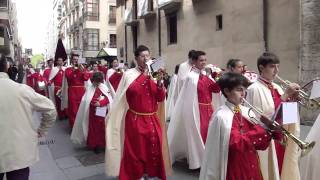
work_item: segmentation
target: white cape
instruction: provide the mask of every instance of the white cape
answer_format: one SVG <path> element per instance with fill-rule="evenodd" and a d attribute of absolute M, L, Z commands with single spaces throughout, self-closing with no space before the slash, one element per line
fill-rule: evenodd
<path fill-rule="evenodd" d="M 180 92 L 183 86 L 185 80 L 189 72 L 191 71 L 192 67 L 189 63 L 190 62 L 186 61 L 182 63 L 179 66 L 179 70 L 177 76 L 177 80 L 175 90 L 173 96 L 173 102 L 177 102 L 178 97 L 179 97 Z M 175 105 L 174 103 L 173 105 Z"/>
<path fill-rule="evenodd" d="M 247 96 L 246 98 L 250 104 L 260 109 L 266 115 L 271 118 L 274 113 L 274 104 L 272 96 L 269 89 L 263 83 L 258 80 L 251 85 L 249 87 L 247 91 Z M 288 139 L 288 143 L 286 147 L 282 168 L 281 176 L 281 180 L 299 180 L 300 178 L 299 169 L 298 164 L 299 150 L 296 144 L 290 139 Z M 258 151 L 260 162 L 261 171 L 264 179 L 270 179 L 279 180 L 280 178 L 275 148 L 274 141 L 275 140 L 271 140 L 270 146 L 264 151 Z M 290 132 L 299 137 L 300 131 L 300 126 L 299 122 L 295 124 L 285 125 L 283 126 Z M 278 91 L 282 96 L 283 90 L 277 84 L 273 83 L 273 85 Z"/>
<path fill-rule="evenodd" d="M 53 81 L 49 87 L 48 85 L 48 93 L 50 100 L 52 100 L 53 103 L 56 104 L 55 99 L 55 97 L 54 90 L 55 86 Z M 49 78 L 49 79 L 47 80 L 52 81 L 52 79 L 54 79 L 58 73 L 60 69 L 57 67 L 53 67 L 50 73 Z M 64 72 L 66 68 L 66 67 L 63 66 L 61 67 Z"/>
<path fill-rule="evenodd" d="M 176 86 L 177 79 L 177 75 L 175 74 L 174 74 L 171 79 L 168 92 L 168 97 L 165 105 L 166 109 L 166 117 L 167 121 L 169 118 L 170 120 L 171 114 L 173 111 L 176 98 L 174 98 L 174 94 Z"/>
<path fill-rule="evenodd" d="M 216 112 L 212 117 L 210 121 L 208 132 L 206 147 L 203 162 L 201 168 L 200 176 L 200 180 L 226 180 L 227 171 L 228 155 L 230 134 L 232 125 L 233 119 L 234 114 L 230 108 L 232 108 L 228 102 L 229 106 L 223 105 L 218 108 Z M 246 119 L 250 120 L 248 114 L 249 108 L 240 105 L 241 113 Z M 254 117 L 254 114 L 249 115 Z"/>
<path fill-rule="evenodd" d="M 126 98 L 126 92 L 129 86 L 140 74 L 140 73 L 137 69 L 133 68 L 126 71 L 123 75 L 120 82 L 111 108 L 106 118 L 106 154 L 105 152 L 106 160 L 106 174 L 110 176 L 118 176 L 119 174 L 121 160 L 123 148 L 124 134 L 124 122 L 125 114 L 128 110 L 128 106 Z"/>
<path fill-rule="evenodd" d="M 201 137 L 200 130 L 200 115 L 198 101 L 197 91 L 197 87 L 199 76 L 199 72 L 191 71 L 186 79 L 179 96 L 174 109 L 169 125 L 168 130 L 168 136 L 169 150 L 172 164 L 178 159 L 182 158 L 187 157 L 190 169 L 196 169 L 200 167 L 203 158 L 205 146 Z"/>
<path fill-rule="evenodd" d="M 72 130 L 71 137 L 72 142 L 76 144 L 80 144 L 85 145 L 87 141 L 88 132 L 89 120 L 89 115 L 90 103 L 95 92 L 96 88 L 96 87 L 91 84 L 92 85 L 88 86 L 84 95 L 82 98 L 76 117 L 75 122 L 75 124 Z M 112 103 L 112 98 L 110 89 L 104 84 L 100 83 L 98 87 L 104 95 L 105 95 L 107 99 L 108 97 L 109 103 L 107 106 L 108 110 L 110 110 L 110 106 Z"/>
<path fill-rule="evenodd" d="M 305 142 L 310 142 L 315 141 L 316 143 L 312 151 L 310 153 L 305 156 L 301 158 L 301 162 L 300 166 L 301 172 L 301 179 L 306 180 L 318 180 L 320 176 L 320 156 L 319 158 L 320 150 L 320 124 L 320 114 L 319 114 L 315 122 L 305 140 Z"/>

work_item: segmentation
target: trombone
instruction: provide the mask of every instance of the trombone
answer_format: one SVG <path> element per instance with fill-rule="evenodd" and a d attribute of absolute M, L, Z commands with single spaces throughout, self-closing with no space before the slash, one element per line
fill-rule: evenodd
<path fill-rule="evenodd" d="M 278 129 L 279 129 L 281 133 L 285 136 L 290 138 L 294 142 L 298 145 L 301 150 L 301 156 L 305 156 L 307 154 L 312 150 L 315 145 L 315 143 L 313 140 L 311 143 L 307 142 L 305 142 L 301 140 L 293 134 L 291 133 L 282 126 L 276 121 L 273 121 L 267 118 L 267 120 L 269 120 L 271 124 L 272 128 L 267 130 Z M 244 98 L 242 99 L 245 105 L 246 104 L 250 109 L 248 115 L 248 116 L 256 121 L 256 123 L 260 124 L 264 124 L 262 121 L 255 117 L 250 115 L 250 111 L 253 111 L 257 113 L 258 115 L 266 117 L 261 110 L 252 105 L 246 100 Z"/>
<path fill-rule="evenodd" d="M 320 102 L 314 99 L 309 99 L 310 95 L 301 89 L 299 91 L 299 97 L 302 99 L 298 101 L 299 103 L 300 104 L 304 106 L 309 109 L 311 109 L 320 108 Z M 276 74 L 276 79 L 280 81 L 281 84 L 287 87 L 291 82 L 287 80 L 284 80 L 277 75 Z"/>

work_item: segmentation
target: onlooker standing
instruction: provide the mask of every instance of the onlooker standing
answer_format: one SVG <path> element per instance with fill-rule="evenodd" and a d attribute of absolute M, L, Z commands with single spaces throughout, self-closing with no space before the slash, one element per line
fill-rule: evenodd
<path fill-rule="evenodd" d="M 48 129 L 53 125 L 56 118 L 56 112 L 54 104 L 47 98 L 37 93 L 30 87 L 26 85 L 17 83 L 11 80 L 7 74 L 8 64 L 5 58 L 1 55 L 0 62 L 0 84 L 1 88 L 0 99 L 0 142 L 1 146 L 0 151 L 0 180 L 2 180 L 6 173 L 7 180 L 27 180 L 29 175 L 29 167 L 39 160 L 38 147 L 38 138 L 44 136 Z M 41 113 L 43 117 L 41 121 L 40 126 L 36 129 L 33 127 L 32 116 L 33 111 L 37 111 Z"/>

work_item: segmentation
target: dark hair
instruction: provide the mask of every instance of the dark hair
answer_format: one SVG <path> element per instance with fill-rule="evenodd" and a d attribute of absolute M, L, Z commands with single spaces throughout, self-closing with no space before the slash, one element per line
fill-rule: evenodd
<path fill-rule="evenodd" d="M 242 62 L 241 61 L 240 59 L 229 59 L 226 66 L 227 69 L 235 68 L 238 62 Z"/>
<path fill-rule="evenodd" d="M 5 55 L 4 57 L 1 53 L 0 56 L 0 72 L 7 72 L 8 68 L 7 70 L 7 63 L 8 63 L 5 57 Z"/>
<path fill-rule="evenodd" d="M 279 64 L 280 62 L 278 57 L 274 54 L 270 52 L 265 52 L 258 58 L 257 63 L 257 67 L 259 71 L 260 74 L 261 72 L 261 71 L 259 67 L 261 64 L 264 67 L 269 64 Z"/>
<path fill-rule="evenodd" d="M 242 75 L 238 73 L 232 72 L 226 72 L 221 76 L 217 82 L 220 87 L 221 90 L 224 96 L 227 97 L 224 91 L 226 88 L 231 91 L 232 90 L 236 87 L 240 85 L 241 85 L 247 88 L 250 84 L 249 80 L 245 77 Z"/>
<path fill-rule="evenodd" d="M 72 61 L 73 57 L 79 57 L 79 54 L 72 53 L 71 55 L 71 59 Z"/>
<path fill-rule="evenodd" d="M 180 64 L 178 64 L 175 66 L 175 70 L 174 73 L 177 74 L 178 74 Z"/>
<path fill-rule="evenodd" d="M 193 59 L 193 57 L 196 53 L 196 50 L 190 50 L 188 54 L 188 58 L 191 59 Z"/>
<path fill-rule="evenodd" d="M 205 55 L 207 54 L 203 51 L 196 51 L 193 55 L 192 59 L 193 61 L 197 61 L 200 56 Z"/>
<path fill-rule="evenodd" d="M 103 76 L 102 72 L 94 72 L 91 78 L 91 80 L 92 82 L 103 83 L 104 79 L 104 74 Z"/>
<path fill-rule="evenodd" d="M 149 48 L 143 45 L 139 45 L 135 51 L 134 52 L 135 57 L 138 57 L 139 56 L 141 52 L 145 51 L 149 51 Z"/>

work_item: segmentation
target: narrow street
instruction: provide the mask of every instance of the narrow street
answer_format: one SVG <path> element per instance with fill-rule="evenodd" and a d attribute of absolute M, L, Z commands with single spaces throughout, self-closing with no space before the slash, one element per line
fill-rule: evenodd
<path fill-rule="evenodd" d="M 41 145 L 39 146 L 40 154 L 40 161 L 32 167 L 31 166 L 30 180 L 105 180 L 103 179 L 112 180 L 116 178 L 105 177 L 104 170 L 104 153 L 96 154 L 82 147 L 77 146 L 73 144 L 70 139 L 70 128 L 67 120 L 62 121 L 57 121 L 54 127 L 49 132 L 46 139 L 41 139 Z M 178 179 L 191 180 L 197 180 L 199 175 L 199 170 L 188 170 L 186 162 L 179 162 L 174 165 L 174 174 L 167 179 L 171 180 Z"/>
<path fill-rule="evenodd" d="M 54 127 L 50 130 L 46 139 L 42 139 L 41 142 L 47 142 L 39 146 L 40 154 L 40 161 L 31 168 L 30 180 L 106 180 L 112 180 L 117 178 L 105 177 L 104 170 L 104 153 L 95 154 L 91 151 L 73 144 L 70 139 L 70 131 L 68 121 L 64 120 L 65 121 L 57 121 Z M 179 162 L 174 165 L 174 172 L 172 176 L 167 178 L 170 180 L 175 180 L 179 179 L 188 180 L 197 180 L 199 175 L 199 170 L 188 170 L 186 162 Z M 304 139 L 309 131 L 311 126 L 301 126 L 301 137 Z"/>

